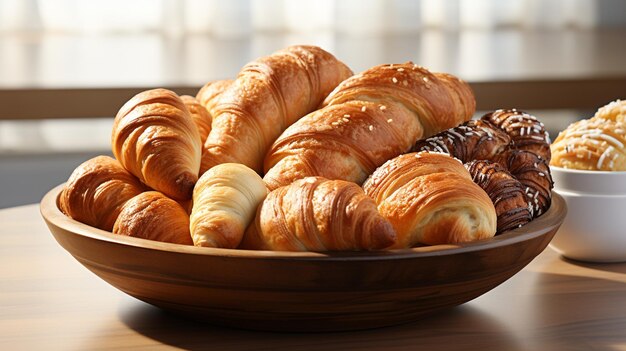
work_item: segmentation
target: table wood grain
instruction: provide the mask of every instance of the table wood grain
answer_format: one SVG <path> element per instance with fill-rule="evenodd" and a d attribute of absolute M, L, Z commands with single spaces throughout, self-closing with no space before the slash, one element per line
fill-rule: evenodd
<path fill-rule="evenodd" d="M 39 350 L 184 349 L 247 350 L 353 350 L 402 350 L 406 349 L 453 350 L 626 350 L 626 264 L 591 264 L 565 260 L 548 248 L 527 267 L 499 287 L 469 303 L 406 325 L 355 332 L 308 334 L 267 333 L 223 328 L 181 319 L 121 293 L 85 269 L 57 244 L 41 219 L 37 204 L 0 210 L 0 350 Z"/>

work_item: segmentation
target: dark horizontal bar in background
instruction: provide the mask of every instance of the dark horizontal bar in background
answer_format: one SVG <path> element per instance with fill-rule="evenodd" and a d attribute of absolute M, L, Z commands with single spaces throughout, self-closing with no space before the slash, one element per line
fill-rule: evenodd
<path fill-rule="evenodd" d="M 612 78 L 569 79 L 481 82 L 470 83 L 475 93 L 477 102 L 477 110 L 491 110 L 499 108 L 515 108 L 531 110 L 569 109 L 592 110 L 618 98 L 626 99 L 626 77 Z M 90 88 L 68 89 L 0 89 L 0 119 L 39 119 L 62 118 L 108 117 L 113 117 L 121 106 L 136 93 L 151 88 L 147 87 L 136 87 L 134 88 Z M 199 87 L 180 86 L 168 88 L 180 94 L 195 95 Z"/>

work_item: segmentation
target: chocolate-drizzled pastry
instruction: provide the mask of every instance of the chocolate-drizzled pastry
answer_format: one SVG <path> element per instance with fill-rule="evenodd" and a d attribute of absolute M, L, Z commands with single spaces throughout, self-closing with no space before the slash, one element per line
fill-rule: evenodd
<path fill-rule="evenodd" d="M 550 207 L 551 201 L 551 191 L 553 183 L 549 166 L 547 160 L 536 154 L 530 151 L 513 149 L 502 154 L 497 161 L 513 175 L 525 187 L 524 191 L 526 195 L 530 210 L 532 210 L 533 218 L 539 217 Z"/>
<path fill-rule="evenodd" d="M 513 148 L 523 150 L 531 151 L 540 156 L 549 163 L 551 157 L 550 146 L 550 138 L 543 124 L 536 117 L 525 112 L 514 109 L 500 109 L 482 116 L 482 120 L 490 122 L 507 133 L 511 138 Z"/>
<path fill-rule="evenodd" d="M 465 167 L 471 175 L 474 182 L 480 186 L 488 195 L 493 203 L 496 210 L 497 218 L 497 234 L 501 233 L 508 230 L 520 227 L 532 220 L 532 212 L 527 200 L 524 186 L 504 168 L 499 164 L 484 160 L 475 160 L 465 164 Z"/>
<path fill-rule="evenodd" d="M 412 150 L 416 152 L 425 151 L 447 153 L 465 163 L 474 160 L 491 160 L 499 154 L 507 150 L 511 140 L 509 136 L 502 130 L 498 128 L 490 122 L 481 120 L 470 120 L 456 127 L 448 129 L 429 138 L 418 141 L 414 146 Z"/>

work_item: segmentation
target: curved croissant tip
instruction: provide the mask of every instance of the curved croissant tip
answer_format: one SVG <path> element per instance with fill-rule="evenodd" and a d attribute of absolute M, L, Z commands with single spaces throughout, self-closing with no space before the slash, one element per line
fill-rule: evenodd
<path fill-rule="evenodd" d="M 384 249 L 389 247 L 396 243 L 397 239 L 397 235 L 391 223 L 387 220 L 381 217 L 372 224 L 371 230 L 372 240 L 371 244 L 373 249 L 377 250 L 380 249 Z"/>
<path fill-rule="evenodd" d="M 198 179 L 198 177 L 190 173 L 183 173 L 177 177 L 175 182 L 177 189 L 177 200 L 188 200 L 192 198 L 194 186 Z"/>

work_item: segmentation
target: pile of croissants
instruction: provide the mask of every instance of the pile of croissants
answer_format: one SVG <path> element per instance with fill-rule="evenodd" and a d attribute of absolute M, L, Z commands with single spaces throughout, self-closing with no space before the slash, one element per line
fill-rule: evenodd
<path fill-rule="evenodd" d="M 62 213 L 82 223 L 121 235 L 204 247 L 291 251 L 381 250 L 480 240 L 524 225 L 550 208 L 552 182 L 549 169 L 550 141 L 543 125 L 533 116 L 518 110 L 498 110 L 472 121 L 476 101 L 468 84 L 452 75 L 432 72 L 412 63 L 378 65 L 356 75 L 333 55 L 315 46 L 292 46 L 246 64 L 235 79 L 207 83 L 195 97 L 181 96 L 163 88 L 140 92 L 121 107 L 114 121 L 111 141 L 114 158 L 99 155 L 75 168 L 57 201 Z"/>

